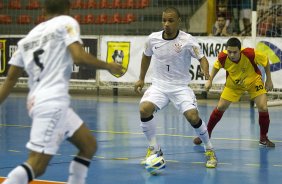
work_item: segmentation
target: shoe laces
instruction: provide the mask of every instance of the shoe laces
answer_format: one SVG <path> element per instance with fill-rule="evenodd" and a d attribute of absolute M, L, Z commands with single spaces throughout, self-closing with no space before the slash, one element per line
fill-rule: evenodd
<path fill-rule="evenodd" d="M 213 150 L 207 150 L 205 153 L 206 156 L 209 157 L 209 160 L 216 160 L 216 158 L 215 154 Z"/>
<path fill-rule="evenodd" d="M 154 147 L 153 146 L 149 146 L 147 150 L 147 151 L 146 157 L 148 157 L 153 153 L 154 149 Z"/>
<path fill-rule="evenodd" d="M 158 145 L 158 149 L 155 149 L 154 146 L 149 146 L 147 150 L 147 152 L 146 157 L 150 157 L 149 156 L 154 154 L 158 154 L 158 156 L 162 156 L 163 154 L 160 147 Z"/>

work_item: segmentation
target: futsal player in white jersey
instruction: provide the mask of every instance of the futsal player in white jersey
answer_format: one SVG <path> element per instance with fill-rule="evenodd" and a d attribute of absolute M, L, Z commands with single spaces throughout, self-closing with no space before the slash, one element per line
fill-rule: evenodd
<path fill-rule="evenodd" d="M 30 151 L 28 158 L 22 165 L 18 166 L 9 173 L 3 184 L 26 184 L 44 173 L 48 164 L 51 159 L 57 152 L 62 141 L 66 138 L 80 150 L 71 162 L 69 168 L 68 184 L 82 184 L 86 183 L 87 172 L 92 158 L 96 150 L 96 141 L 94 137 L 78 115 L 69 107 L 70 103 L 70 97 L 68 93 L 68 86 L 73 64 L 94 66 L 98 69 L 105 69 L 114 74 L 122 74 L 122 69 L 121 65 L 114 63 L 109 64 L 100 60 L 84 51 L 80 37 L 80 28 L 76 20 L 68 16 L 70 5 L 69 0 L 45 0 L 44 5 L 48 20 L 40 24 L 30 31 L 26 37 L 19 41 L 17 50 L 14 54 L 9 62 L 10 66 L 7 77 L 0 89 L 0 102 L 2 103 L 9 94 L 24 70 L 25 69 L 29 76 L 28 83 L 30 89 L 27 100 L 27 104 L 28 112 L 33 121 L 29 140 L 26 146 Z"/>
<path fill-rule="evenodd" d="M 217 159 L 211 142 L 210 141 L 205 123 L 199 117 L 196 98 L 193 91 L 188 86 L 189 80 L 190 82 L 189 70 L 191 63 L 191 57 L 198 59 L 206 79 L 209 79 L 209 65 L 207 59 L 203 54 L 197 40 L 189 34 L 179 30 L 180 18 L 180 12 L 175 8 L 171 7 L 163 10 L 162 18 L 163 30 L 161 31 L 150 34 L 147 40 L 141 63 L 141 69 L 139 79 L 135 84 L 135 91 L 141 94 L 146 74 L 151 62 L 152 64 L 152 84 L 145 92 L 140 102 L 140 116 L 142 129 L 149 143 L 149 145 L 145 159 L 140 163 L 143 164 L 146 158 L 155 153 L 162 155 L 162 152 L 156 140 L 156 121 L 155 123 L 153 114 L 158 110 L 162 110 L 170 101 L 182 113 L 195 130 L 197 134 L 205 144 L 205 154 L 207 158 L 206 167 L 211 168 L 215 168 L 217 164 Z"/>

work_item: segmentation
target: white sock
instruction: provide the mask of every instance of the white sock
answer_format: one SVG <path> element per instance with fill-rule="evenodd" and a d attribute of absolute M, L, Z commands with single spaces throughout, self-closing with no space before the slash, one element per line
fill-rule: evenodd
<path fill-rule="evenodd" d="M 71 161 L 69 168 L 69 176 L 67 184 L 85 184 L 87 176 L 88 169 L 89 163 L 90 165 L 90 160 L 85 158 L 77 157 L 75 157 L 73 161 Z"/>
<path fill-rule="evenodd" d="M 205 149 L 213 149 L 213 147 L 209 138 L 209 137 L 206 125 L 204 121 L 202 121 L 202 123 L 200 127 L 199 128 L 195 128 L 195 131 L 200 139 L 202 140 L 205 145 Z"/>
<path fill-rule="evenodd" d="M 142 122 L 142 120 L 140 125 L 143 131 L 143 132 L 149 143 L 149 146 L 152 146 L 157 149 L 158 147 L 157 141 L 156 138 L 156 124 L 154 120 L 155 119 L 151 119 L 151 120 L 144 122 Z"/>
<path fill-rule="evenodd" d="M 29 178 L 31 181 L 34 177 L 34 175 L 31 166 L 30 166 L 26 163 L 22 164 L 24 165 L 18 166 L 11 171 L 8 175 L 6 179 L 2 184 L 28 184 L 29 182 Z M 29 171 L 29 175 L 28 173 Z"/>

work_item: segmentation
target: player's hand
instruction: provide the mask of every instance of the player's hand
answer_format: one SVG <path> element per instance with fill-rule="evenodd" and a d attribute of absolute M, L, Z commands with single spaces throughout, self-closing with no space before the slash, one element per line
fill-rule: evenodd
<path fill-rule="evenodd" d="M 144 86 L 144 81 L 142 80 L 140 80 L 136 82 L 134 86 L 134 91 L 139 94 L 142 94 L 142 89 Z"/>
<path fill-rule="evenodd" d="M 121 65 L 117 63 L 111 62 L 113 63 L 108 63 L 109 65 L 109 72 L 113 74 L 120 75 L 123 73 L 123 69 L 122 65 Z"/>
<path fill-rule="evenodd" d="M 207 80 L 205 84 L 205 88 L 207 92 L 209 91 L 212 86 L 212 81 L 211 80 Z"/>
<path fill-rule="evenodd" d="M 273 85 L 272 80 L 266 80 L 265 83 L 265 87 L 266 91 L 270 91 L 273 90 Z"/>

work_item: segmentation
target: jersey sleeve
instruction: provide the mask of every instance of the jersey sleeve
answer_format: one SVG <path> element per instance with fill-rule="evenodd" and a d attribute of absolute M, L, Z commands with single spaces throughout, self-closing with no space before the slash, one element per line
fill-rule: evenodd
<path fill-rule="evenodd" d="M 204 57 L 203 51 L 202 50 L 199 44 L 197 39 L 195 37 L 191 36 L 189 40 L 189 41 L 191 45 L 191 47 L 189 49 L 192 57 L 193 57 L 199 60 L 200 59 L 203 57 Z"/>
<path fill-rule="evenodd" d="M 268 61 L 268 57 L 264 54 L 260 52 L 256 51 L 255 52 L 255 60 L 254 58 L 255 63 L 264 67 L 267 65 Z"/>
<path fill-rule="evenodd" d="M 64 41 L 67 46 L 73 43 L 78 41 L 79 42 L 82 44 L 83 43 L 80 37 L 80 28 L 78 22 L 74 19 L 70 17 L 65 21 L 63 34 Z"/>
<path fill-rule="evenodd" d="M 214 64 L 213 67 L 217 69 L 221 69 L 222 67 L 222 66 L 218 59 L 217 59 Z"/>
<path fill-rule="evenodd" d="M 148 56 L 152 56 L 153 54 L 152 46 L 150 40 L 151 40 L 150 37 L 151 39 L 150 35 L 149 38 L 148 36 L 145 42 L 145 46 L 144 55 Z"/>
<path fill-rule="evenodd" d="M 19 66 L 17 67 L 22 67 L 22 68 L 24 67 L 24 63 L 21 53 L 19 49 L 17 49 L 13 54 L 9 62 L 10 65 Z"/>
<path fill-rule="evenodd" d="M 226 55 L 227 51 L 225 50 L 223 51 L 218 54 L 218 55 L 217 59 L 214 64 L 213 67 L 217 69 L 220 69 L 224 67 L 226 59 L 227 59 L 227 53 Z"/>

